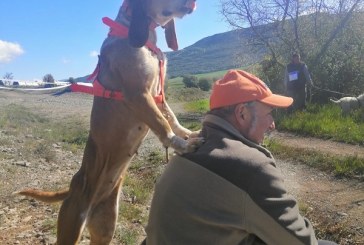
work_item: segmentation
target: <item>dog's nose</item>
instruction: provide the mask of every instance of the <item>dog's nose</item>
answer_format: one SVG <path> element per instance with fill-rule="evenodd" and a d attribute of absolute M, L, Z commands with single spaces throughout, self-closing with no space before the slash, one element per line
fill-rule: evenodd
<path fill-rule="evenodd" d="M 197 5 L 196 4 L 196 0 L 187 0 L 185 7 L 189 9 L 189 13 L 188 11 L 189 14 L 196 10 Z"/>

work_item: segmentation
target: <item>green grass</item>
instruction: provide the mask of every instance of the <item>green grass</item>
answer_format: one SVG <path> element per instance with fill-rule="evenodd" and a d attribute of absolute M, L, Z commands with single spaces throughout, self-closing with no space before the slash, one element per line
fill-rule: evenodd
<path fill-rule="evenodd" d="M 214 81 L 221 78 L 225 75 L 228 70 L 220 70 L 222 71 L 217 71 L 208 73 L 198 74 L 193 74 L 193 76 L 195 76 L 199 79 L 204 78 Z M 184 88 L 184 85 L 182 81 L 183 79 L 184 78 L 180 76 L 178 77 L 172 78 L 167 80 L 168 86 L 169 88 L 173 89 L 177 89 Z M 247 69 L 247 70 L 251 69 L 252 66 L 248 67 L 244 67 L 240 69 Z"/>
<path fill-rule="evenodd" d="M 198 113 L 202 114 L 206 113 L 209 109 L 209 100 L 207 99 L 199 99 L 201 100 L 197 100 L 189 102 L 188 101 L 185 105 L 185 108 L 187 112 Z"/>
<path fill-rule="evenodd" d="M 52 218 L 51 218 L 44 220 L 42 223 L 42 230 L 45 231 L 49 232 L 53 235 L 56 235 L 57 233 L 57 223 L 56 219 Z"/>
<path fill-rule="evenodd" d="M 364 181 L 364 158 L 360 158 L 356 156 L 337 156 L 321 153 L 315 150 L 311 150 L 299 149 L 285 145 L 275 140 L 269 139 L 264 142 L 267 147 L 273 154 L 277 158 L 290 161 L 303 163 L 305 164 L 327 172 L 334 173 L 337 177 L 358 178 Z"/>
<path fill-rule="evenodd" d="M 227 71 L 228 70 L 224 70 L 220 71 L 217 71 L 209 73 L 199 74 L 193 74 L 193 76 L 195 76 L 200 79 L 201 78 L 214 79 L 218 79 L 224 76 Z M 168 86 L 172 88 L 181 88 L 184 86 L 182 80 L 184 79 L 181 77 L 174 77 L 176 78 L 168 79 Z"/>
<path fill-rule="evenodd" d="M 68 118 L 67 120 L 60 122 L 53 122 L 49 125 L 49 129 L 38 133 L 42 136 L 47 139 L 54 139 L 59 142 L 63 142 L 68 144 L 68 145 L 79 149 L 83 149 L 87 141 L 88 137 L 88 133 L 89 127 L 84 123 L 75 117 L 73 118 Z"/>
<path fill-rule="evenodd" d="M 131 165 L 123 185 L 123 192 L 126 197 L 133 200 L 133 203 L 138 204 L 146 204 L 150 198 L 150 195 L 153 190 L 156 181 L 160 174 L 159 168 L 165 164 L 164 153 L 158 151 L 154 151 L 148 154 L 147 159 L 139 160 L 134 160 Z"/>
<path fill-rule="evenodd" d="M 201 122 L 199 122 L 194 119 L 182 118 L 184 119 L 179 119 L 179 120 L 183 125 L 183 126 L 192 131 L 196 131 L 201 129 Z"/>
<path fill-rule="evenodd" d="M 212 81 L 216 81 L 218 79 L 222 78 L 225 74 L 227 70 L 221 70 L 223 71 L 218 71 L 209 73 L 199 74 L 194 74 L 192 75 L 198 78 L 198 79 L 205 78 Z M 167 91 L 176 90 L 180 90 L 185 88 L 183 82 L 182 83 L 183 77 L 174 77 L 176 78 L 168 79 L 167 82 L 167 87 L 168 87 Z"/>
<path fill-rule="evenodd" d="M 133 203 L 124 202 L 120 204 L 119 212 L 122 216 L 121 215 L 121 220 L 125 220 L 125 221 L 134 223 L 135 222 L 142 222 L 140 221 L 146 222 L 146 217 L 147 216 L 143 215 L 143 210 L 141 206 L 133 204 Z"/>
<path fill-rule="evenodd" d="M 337 141 L 354 144 L 364 145 L 364 109 L 353 112 L 347 116 L 343 116 L 339 107 L 329 104 L 325 105 L 309 105 L 306 111 L 299 111 L 289 115 L 283 115 L 276 120 L 276 125 L 279 130 L 284 130 L 293 132 L 304 135 L 327 139 L 331 139 Z"/>
<path fill-rule="evenodd" d="M 44 232 L 48 232 L 53 235 L 55 236 L 57 233 L 57 220 L 53 218 L 47 218 L 49 219 L 45 219 L 42 223 L 42 231 Z M 51 204 L 49 205 L 52 211 L 52 213 L 54 213 L 58 211 L 60 207 L 60 203 L 54 203 L 56 204 Z"/>
<path fill-rule="evenodd" d="M 26 154 L 33 153 L 44 155 L 46 159 L 51 160 L 53 159 L 51 146 L 53 143 L 64 142 L 68 150 L 79 150 L 84 148 L 88 135 L 88 125 L 75 116 L 59 121 L 53 121 L 42 115 L 34 113 L 29 109 L 24 106 L 13 104 L 0 108 L 0 126 L 7 134 L 15 136 L 22 135 L 30 135 L 29 139 L 26 139 L 26 148 L 24 150 Z"/>
<path fill-rule="evenodd" d="M 132 245 L 137 244 L 138 240 L 139 236 L 140 238 L 139 230 L 135 227 L 122 226 L 118 226 L 115 232 L 114 237 L 117 240 L 123 245 Z"/>
<path fill-rule="evenodd" d="M 39 115 L 33 113 L 29 111 L 26 107 L 14 104 L 11 104 L 1 108 L 0 119 L 0 128 L 6 129 L 7 133 L 16 136 L 21 131 L 25 133 L 32 133 L 32 127 L 35 125 L 43 125 L 49 122 L 49 120 Z"/>
<path fill-rule="evenodd" d="M 121 229 L 116 231 L 115 238 L 122 244 L 135 244 L 140 235 L 137 228 L 133 225 L 138 224 L 146 225 L 148 217 L 148 213 L 145 208 L 149 203 L 155 184 L 163 169 L 165 164 L 165 159 L 164 152 L 156 151 L 151 151 L 145 159 L 134 159 L 130 166 L 122 190 L 124 197 L 124 201 L 120 203 L 119 212 L 119 222 L 126 224 Z"/>
<path fill-rule="evenodd" d="M 183 88 L 175 89 L 171 89 L 167 91 L 166 98 L 168 102 L 183 102 L 192 101 L 209 98 L 210 92 L 203 91 L 197 88 L 187 88 L 181 87 Z"/>

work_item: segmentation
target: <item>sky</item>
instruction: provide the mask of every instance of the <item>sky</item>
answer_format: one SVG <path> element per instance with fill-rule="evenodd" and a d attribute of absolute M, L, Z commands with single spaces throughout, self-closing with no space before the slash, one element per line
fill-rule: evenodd
<path fill-rule="evenodd" d="M 0 79 L 7 73 L 11 73 L 15 79 L 32 81 L 36 79 L 41 80 L 45 74 L 50 74 L 57 80 L 80 77 L 92 73 L 96 65 L 100 47 L 108 32 L 108 27 L 102 23 L 101 19 L 106 16 L 115 19 L 123 0 L 91 0 L 87 1 L 67 0 L 0 0 L 0 7 L 1 11 L 0 18 Z M 219 13 L 219 0 L 197 0 L 197 8 L 195 12 L 180 19 L 176 19 L 176 30 L 180 50 L 191 45 L 203 38 L 220 33 L 232 30 Z M 158 47 L 163 51 L 170 51 L 166 45 L 162 30 L 159 26 L 157 30 L 158 36 Z"/>

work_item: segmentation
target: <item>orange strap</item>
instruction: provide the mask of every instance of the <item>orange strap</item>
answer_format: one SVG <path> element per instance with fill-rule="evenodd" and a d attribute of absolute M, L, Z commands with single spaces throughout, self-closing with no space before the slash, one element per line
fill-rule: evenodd
<path fill-rule="evenodd" d="M 94 84 L 83 84 L 73 83 L 71 86 L 71 91 L 74 92 L 80 92 L 90 94 L 99 97 L 101 97 L 109 99 L 119 100 L 123 100 L 124 98 L 123 94 L 119 91 L 115 91 L 106 89 L 101 85 L 97 79 L 95 79 L 93 83 Z M 164 103 L 164 94 L 163 92 L 159 95 L 154 97 L 154 99 L 157 104 L 161 104 Z"/>
<path fill-rule="evenodd" d="M 122 37 L 123 38 L 127 38 L 129 29 L 125 26 L 107 17 L 103 17 L 102 19 L 103 23 L 110 27 L 109 35 L 114 36 Z M 145 45 L 145 46 L 158 56 L 159 58 L 164 56 L 161 56 L 162 52 L 157 46 L 148 40 Z"/>
<path fill-rule="evenodd" d="M 164 76 L 165 73 L 164 68 L 164 61 L 162 60 L 159 61 L 160 72 L 159 77 L 160 75 L 160 81 L 161 91 L 159 96 L 161 97 L 161 102 L 159 103 L 164 103 L 165 101 L 164 84 L 165 83 Z"/>

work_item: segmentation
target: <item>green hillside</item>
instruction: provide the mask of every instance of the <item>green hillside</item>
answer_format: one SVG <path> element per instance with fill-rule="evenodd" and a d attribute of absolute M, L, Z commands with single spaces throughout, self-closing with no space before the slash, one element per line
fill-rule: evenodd
<path fill-rule="evenodd" d="M 167 52 L 166 55 L 168 59 L 168 76 L 173 77 L 189 74 L 195 74 L 206 73 L 251 65 L 261 60 L 266 50 L 261 46 L 254 46 L 251 41 L 253 35 L 250 29 L 240 29 L 242 30 L 231 31 L 218 34 L 204 38 L 192 45 L 181 50 L 173 52 Z"/>

